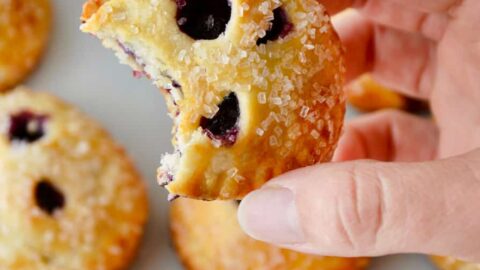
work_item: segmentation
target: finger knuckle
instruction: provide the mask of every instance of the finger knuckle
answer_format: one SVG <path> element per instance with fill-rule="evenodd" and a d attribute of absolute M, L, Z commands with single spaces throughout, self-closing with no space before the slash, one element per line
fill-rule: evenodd
<path fill-rule="evenodd" d="M 357 170 L 358 165 L 353 165 L 348 170 L 343 173 L 343 177 L 340 181 L 344 182 L 342 186 L 348 191 L 341 193 L 345 196 L 338 200 L 335 211 L 336 215 L 335 217 L 336 231 L 337 235 L 345 247 L 355 252 L 362 250 L 369 250 L 375 248 L 378 234 L 382 227 L 384 214 L 383 193 L 383 189 L 378 174 L 373 171 Z"/>

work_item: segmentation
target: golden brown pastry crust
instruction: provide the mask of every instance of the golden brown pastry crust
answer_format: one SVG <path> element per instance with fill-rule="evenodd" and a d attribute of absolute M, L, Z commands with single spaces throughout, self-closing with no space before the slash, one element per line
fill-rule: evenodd
<path fill-rule="evenodd" d="M 238 205 L 234 202 L 228 202 L 222 201 L 208 202 L 186 199 L 179 199 L 171 204 L 171 228 L 173 240 L 178 253 L 184 265 L 190 270 L 287 270 L 356 270 L 365 269 L 368 263 L 368 259 L 323 257 L 303 254 L 275 247 L 253 239 L 244 234 L 237 222 L 236 209 Z"/>
<path fill-rule="evenodd" d="M 382 85 L 377 82 L 368 74 L 361 76 L 346 87 L 347 98 L 348 102 L 356 108 L 362 111 L 372 111 L 389 108 L 392 109 L 405 109 L 407 105 L 407 98 Z"/>
<path fill-rule="evenodd" d="M 141 178 L 122 148 L 95 122 L 71 106 L 46 93 L 36 92 L 21 88 L 0 95 L 0 269 L 20 270 L 99 269 L 112 270 L 125 269 L 135 255 L 147 216 L 147 203 L 145 187 Z"/>
<path fill-rule="evenodd" d="M 368 112 L 386 109 L 398 109 L 417 113 L 428 112 L 429 108 L 428 102 L 421 100 L 408 97 L 392 89 L 388 88 L 374 80 L 370 74 L 364 74 L 346 86 L 347 102 L 360 111 Z"/>
<path fill-rule="evenodd" d="M 98 11 L 98 9 L 108 0 L 89 0 L 85 2 L 83 6 L 81 17 L 82 22 L 84 22 L 88 19 L 94 14 Z"/>
<path fill-rule="evenodd" d="M 436 266 L 443 270 L 480 270 L 480 264 L 470 263 L 455 259 L 455 258 L 450 257 L 432 256 L 432 259 Z"/>
<path fill-rule="evenodd" d="M 158 87 L 164 90 L 171 116 L 174 120 L 174 145 L 176 150 L 173 154 L 165 155 L 158 171 L 159 182 L 173 194 L 187 197 L 211 200 L 241 198 L 247 193 L 259 187 L 271 178 L 290 170 L 330 160 L 342 128 L 344 113 L 343 83 L 344 79 L 343 49 L 324 9 L 316 0 L 297 0 L 285 2 L 270 0 L 232 0 L 231 5 L 231 17 L 224 33 L 212 40 L 196 40 L 179 30 L 176 18 L 177 8 L 173 0 L 111 0 L 106 2 L 92 15 L 89 7 L 83 16 L 88 18 L 81 29 L 98 37 L 106 47 L 114 49 L 122 62 L 129 64 L 133 69 L 150 77 Z M 239 104 L 239 118 L 227 145 L 222 139 L 212 139 L 208 130 L 202 126 L 203 119 L 214 119 L 220 111 L 222 102 L 233 92 Z M 286 37 L 256 45 L 258 41 L 267 32 L 278 8 L 283 10 L 292 26 Z M 90 2 L 89 6 L 97 6 L 97 2 Z"/>
<path fill-rule="evenodd" d="M 8 0 L 0 2 L 0 92 L 7 90 L 22 81 L 36 66 L 43 52 L 49 36 L 51 21 L 51 8 L 49 0 Z"/>

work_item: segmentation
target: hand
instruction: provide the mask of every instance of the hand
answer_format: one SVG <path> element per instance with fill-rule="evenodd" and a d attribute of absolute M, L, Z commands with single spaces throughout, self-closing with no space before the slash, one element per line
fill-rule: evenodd
<path fill-rule="evenodd" d="M 430 101 L 436 123 L 398 112 L 389 111 L 372 114 L 355 119 L 347 126 L 334 157 L 335 163 L 313 166 L 288 173 L 271 181 L 262 188 L 249 194 L 241 203 L 238 215 L 243 229 L 254 238 L 304 252 L 335 256 L 375 256 L 387 254 L 412 252 L 455 256 L 463 259 L 480 261 L 480 148 L 480 46 L 480 0 L 366 0 L 362 1 L 344 0 L 323 0 L 330 12 L 337 12 L 349 6 L 355 7 L 359 12 L 348 12 L 335 19 L 335 25 L 347 49 L 347 75 L 350 79 L 368 71 L 384 84 L 407 94 Z M 368 159 L 377 161 L 346 161 Z"/>

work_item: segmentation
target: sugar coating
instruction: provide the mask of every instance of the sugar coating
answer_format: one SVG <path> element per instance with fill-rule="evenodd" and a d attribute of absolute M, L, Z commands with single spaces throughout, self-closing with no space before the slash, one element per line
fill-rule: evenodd
<path fill-rule="evenodd" d="M 176 10 L 175 2 L 170 0 L 156 0 L 154 5 L 151 0 L 110 0 L 87 18 L 81 29 L 98 37 L 106 47 L 114 49 L 124 63 L 147 74 L 160 89 L 167 89 L 173 80 L 181 85 L 181 98 L 173 98 L 169 92 L 165 95 L 175 127 L 175 158 L 165 155 L 164 162 L 174 159 L 178 161 L 174 167 L 162 165 L 159 169 L 159 182 L 164 183 L 168 174 L 175 178 L 165 187 L 172 193 L 188 197 L 207 199 L 235 199 L 260 186 L 272 177 L 292 169 L 330 160 L 341 130 L 344 112 L 343 80 L 344 76 L 343 49 L 323 7 L 315 0 L 276 1 L 233 0 L 231 4 L 232 16 L 224 34 L 214 40 L 194 40 L 180 31 L 174 18 Z M 222 147 L 207 137 L 199 126 L 201 117 L 212 117 L 217 111 L 218 105 L 231 91 L 236 93 L 240 103 L 239 136 L 231 147 Z M 285 37 L 257 45 L 257 40 L 265 35 L 272 25 L 273 9 L 283 8 L 294 28 Z M 235 167 L 246 180 L 240 185 L 227 171 Z M 119 21 L 112 19 L 119 13 L 127 15 L 124 21 Z M 139 33 L 131 30 L 132 26 L 139 28 Z M 218 162 L 220 156 L 225 159 Z"/>
<path fill-rule="evenodd" d="M 125 269 L 133 258 L 142 233 L 147 214 L 146 190 L 139 175 L 124 152 L 99 125 L 69 105 L 45 93 L 20 88 L 0 95 L 0 269 L 43 269 L 47 270 L 70 269 L 102 269 L 106 270 Z M 8 137 L 8 128 L 10 124 L 10 116 L 24 110 L 40 115 L 48 115 L 45 125 L 45 133 L 42 138 L 33 142 L 11 142 Z M 42 181 L 48 181 L 65 200 L 52 209 L 46 209 L 40 204 L 34 188 Z"/>

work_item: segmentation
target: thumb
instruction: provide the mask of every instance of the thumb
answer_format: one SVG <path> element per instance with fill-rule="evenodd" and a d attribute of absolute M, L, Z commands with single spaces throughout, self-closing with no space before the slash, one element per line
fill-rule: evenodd
<path fill-rule="evenodd" d="M 240 223 L 246 233 L 257 239 L 304 252 L 333 256 L 376 256 L 394 253 L 425 253 L 441 255 L 449 255 L 469 260 L 480 259 L 480 216 L 478 212 L 480 205 L 480 149 L 465 155 L 439 161 L 420 163 L 389 163 L 361 161 L 320 165 L 302 169 L 281 176 L 245 197 L 240 206 L 238 214 Z"/>

